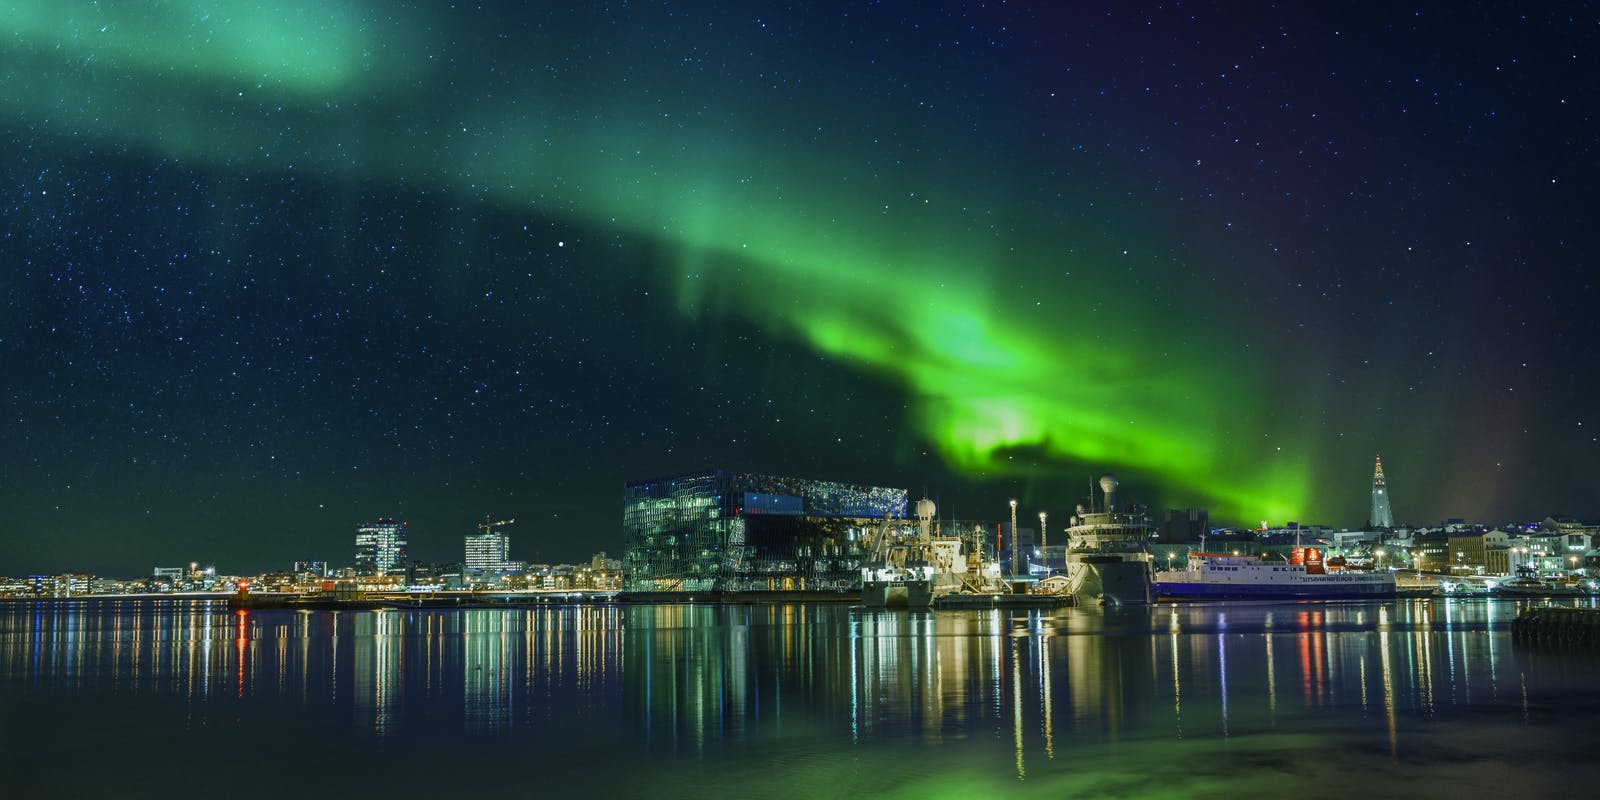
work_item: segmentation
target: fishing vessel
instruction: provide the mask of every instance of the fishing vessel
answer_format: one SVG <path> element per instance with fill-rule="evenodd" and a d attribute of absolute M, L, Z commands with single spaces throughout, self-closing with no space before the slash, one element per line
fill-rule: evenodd
<path fill-rule="evenodd" d="M 1080 605 L 1099 602 L 1109 605 L 1133 605 L 1150 603 L 1152 596 L 1152 567 L 1148 544 L 1150 537 L 1150 521 L 1142 511 L 1134 507 L 1119 512 L 1115 500 L 1118 479 L 1107 473 L 1098 482 L 1104 496 L 1104 506 L 1096 511 L 1092 491 L 1088 509 L 1079 504 L 1067 530 L 1068 540 L 1065 556 L 1066 591 L 1075 597 Z"/>
<path fill-rule="evenodd" d="M 932 578 L 924 566 L 897 567 L 890 565 L 877 565 L 863 570 L 862 601 L 864 605 L 874 608 L 926 608 L 932 605 L 934 595 Z"/>
<path fill-rule="evenodd" d="M 1324 599 L 1393 597 L 1396 593 L 1396 583 L 1392 572 L 1329 568 L 1317 547 L 1295 547 L 1286 559 L 1271 561 L 1253 556 L 1197 552 L 1189 554 L 1186 569 L 1161 571 L 1155 575 L 1155 590 L 1161 598 L 1182 599 Z"/>
<path fill-rule="evenodd" d="M 963 536 L 942 535 L 934 530 L 935 503 L 925 498 L 916 504 L 918 524 L 914 531 L 896 530 L 887 517 L 883 522 L 862 565 L 862 601 L 867 607 L 884 608 L 892 607 L 927 608 L 938 598 L 959 593 L 978 595 L 999 592 L 999 565 L 983 560 L 981 541 L 968 542 Z"/>

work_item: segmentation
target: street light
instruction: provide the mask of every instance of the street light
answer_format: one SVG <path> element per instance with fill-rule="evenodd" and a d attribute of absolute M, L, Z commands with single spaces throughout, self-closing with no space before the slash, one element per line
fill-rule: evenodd
<path fill-rule="evenodd" d="M 1048 549 L 1047 538 L 1047 528 L 1046 524 L 1047 512 L 1041 510 L 1038 515 L 1040 522 L 1041 550 L 1041 556 L 1045 569 L 1045 576 L 1049 575 Z"/>
<path fill-rule="evenodd" d="M 1375 553 L 1377 560 L 1377 567 L 1380 571 L 1382 568 L 1382 560 L 1386 553 L 1385 550 L 1380 548 L 1375 551 Z"/>
<path fill-rule="evenodd" d="M 1016 501 L 1011 501 L 1011 578 L 1016 578 Z"/>

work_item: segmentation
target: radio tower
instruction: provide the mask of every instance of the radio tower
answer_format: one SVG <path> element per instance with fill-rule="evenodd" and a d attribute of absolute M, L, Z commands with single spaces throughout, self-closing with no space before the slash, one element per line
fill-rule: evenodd
<path fill-rule="evenodd" d="M 1380 455 L 1376 461 L 1371 499 L 1371 509 L 1370 522 L 1375 528 L 1390 529 L 1394 528 L 1394 522 L 1389 497 L 1387 493 L 1385 478 Z"/>

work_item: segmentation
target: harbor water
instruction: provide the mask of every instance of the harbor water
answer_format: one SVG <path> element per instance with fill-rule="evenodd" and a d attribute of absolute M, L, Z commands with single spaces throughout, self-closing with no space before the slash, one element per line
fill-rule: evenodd
<path fill-rule="evenodd" d="M 233 611 L 216 601 L 125 600 L 0 604 L 0 772 L 12 797 L 150 796 L 184 794 L 260 797 L 311 792 L 321 796 L 898 797 L 1565 797 L 1600 777 L 1595 655 L 1513 647 L 1509 623 L 1526 601 L 1426 598 L 1334 603 L 1192 603 L 1123 610 L 884 611 L 837 604 L 613 605 L 445 610 Z"/>

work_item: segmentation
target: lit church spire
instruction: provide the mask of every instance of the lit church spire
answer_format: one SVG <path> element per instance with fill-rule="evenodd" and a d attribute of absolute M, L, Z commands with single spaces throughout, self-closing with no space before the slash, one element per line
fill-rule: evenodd
<path fill-rule="evenodd" d="M 1372 487 L 1370 524 L 1376 528 L 1394 528 L 1394 522 L 1383 469 L 1380 456 L 1377 457 Z"/>

